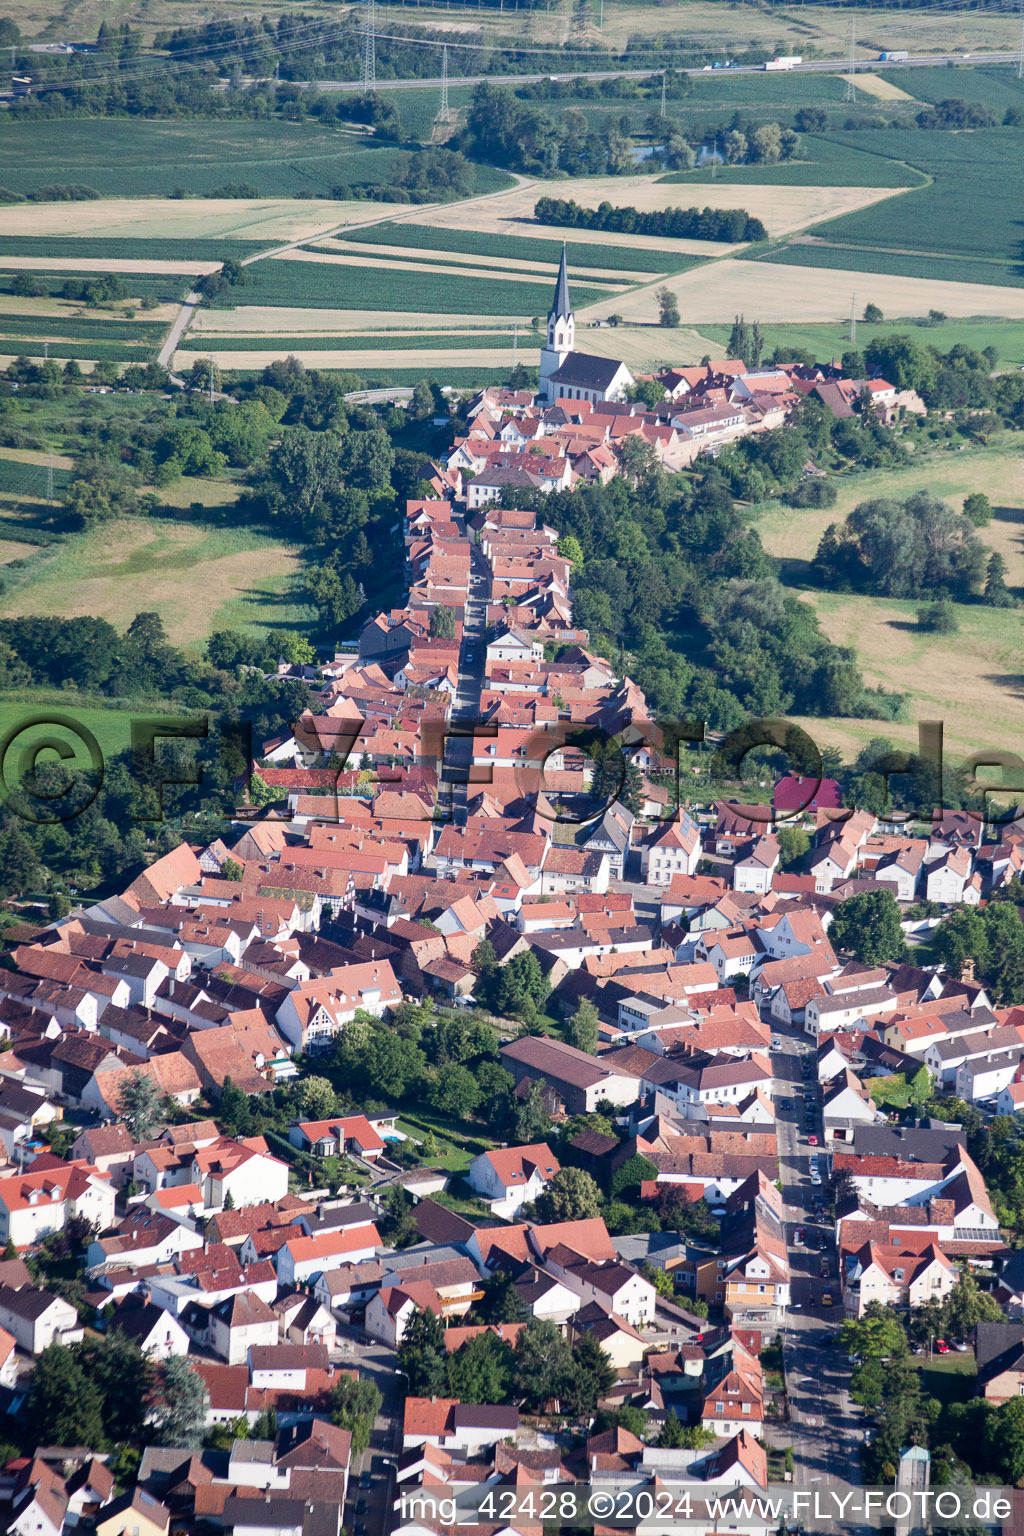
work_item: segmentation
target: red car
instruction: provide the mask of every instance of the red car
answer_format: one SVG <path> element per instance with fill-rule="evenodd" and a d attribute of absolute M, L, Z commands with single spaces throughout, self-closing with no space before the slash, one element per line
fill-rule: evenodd
<path fill-rule="evenodd" d="M 950 1348 L 947 1342 L 941 1339 L 937 1339 L 935 1343 L 935 1350 L 937 1354 L 944 1355 L 950 1353 Z"/>
<path fill-rule="evenodd" d="M 808 1144 L 812 1146 L 818 1146 L 818 1135 L 813 1133 L 808 1136 Z"/>

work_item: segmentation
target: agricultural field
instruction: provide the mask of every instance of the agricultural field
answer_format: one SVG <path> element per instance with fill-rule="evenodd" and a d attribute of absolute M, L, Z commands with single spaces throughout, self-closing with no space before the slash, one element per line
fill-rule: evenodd
<path fill-rule="evenodd" d="M 955 345 L 964 345 L 979 351 L 991 346 L 998 353 L 998 367 L 1003 370 L 1024 367 L 1024 322 L 1003 320 L 996 317 L 973 317 L 936 326 L 924 323 L 925 316 L 893 316 L 877 326 L 865 324 L 858 317 L 855 342 L 850 341 L 850 322 L 848 317 L 827 325 L 800 324 L 764 325 L 765 356 L 770 358 L 776 348 L 802 348 L 816 361 L 826 362 L 854 346 L 862 350 L 874 339 L 896 333 L 912 335 L 921 345 L 936 347 L 945 352 Z M 731 326 L 701 325 L 700 332 L 717 355 L 724 355 Z M 865 303 L 872 296 L 865 292 Z"/>
<path fill-rule="evenodd" d="M 300 553 L 277 540 L 247 528 L 208 529 L 181 521 L 136 518 L 114 522 L 68 538 L 53 549 L 34 555 L 16 585 L 10 581 L 0 601 L 0 615 L 101 616 L 122 629 L 139 610 L 159 611 L 172 642 L 195 654 L 212 630 L 223 627 L 292 629 L 306 625 L 313 614 L 297 589 L 300 572 Z M 232 504 L 238 488 L 227 482 L 207 482 L 208 505 Z M 183 501 L 205 500 L 202 483 L 189 479 L 178 488 Z"/>
<path fill-rule="evenodd" d="M 958 509 L 967 495 L 980 490 L 989 496 L 994 508 L 993 521 L 978 533 L 986 547 L 1001 552 L 1007 564 L 1007 581 L 1018 598 L 1024 598 L 1024 454 L 1018 449 L 1000 447 L 929 456 L 919 467 L 853 474 L 835 480 L 840 495 L 835 506 L 826 510 L 792 509 L 777 503 L 759 509 L 756 527 L 767 550 L 781 560 L 782 578 L 813 605 L 829 638 L 855 649 L 867 683 L 911 694 L 910 723 L 840 720 L 801 722 L 819 744 L 836 745 L 849 752 L 880 733 L 905 744 L 915 740 L 917 719 L 943 719 L 947 750 L 956 758 L 983 747 L 1007 747 L 1024 727 L 1024 679 L 1019 662 L 1024 640 L 1024 611 L 994 610 L 979 604 L 957 604 L 960 632 L 947 637 L 917 630 L 915 603 L 855 594 L 831 594 L 804 587 L 820 537 L 830 523 L 842 521 L 858 503 L 881 495 L 902 498 L 924 487 Z"/>
<path fill-rule="evenodd" d="M 953 255 L 926 256 L 825 243 L 813 237 L 798 237 L 773 251 L 759 252 L 752 258 L 762 265 L 783 264 L 789 266 L 842 272 L 912 278 L 941 285 L 953 279 L 960 285 L 983 285 L 991 291 L 993 285 L 1000 285 L 1003 293 L 1024 284 L 1024 273 L 1000 260 L 959 258 Z M 1008 296 L 1001 304 L 1010 302 Z M 983 302 L 978 298 L 976 308 Z"/>
<path fill-rule="evenodd" d="M 815 245 L 849 247 L 883 257 L 949 257 L 990 267 L 992 283 L 1019 283 L 1024 275 L 1021 262 L 1018 184 L 1022 139 L 1013 131 L 983 130 L 966 133 L 920 131 L 911 136 L 885 131 L 845 136 L 856 144 L 867 138 L 874 150 L 905 158 L 916 168 L 933 179 L 931 183 L 879 208 L 868 208 L 818 224 L 813 233 Z"/>
<path fill-rule="evenodd" d="M 710 166 L 666 174 L 660 180 L 669 185 L 730 186 L 864 186 L 894 188 L 925 186 L 928 178 L 899 158 L 873 152 L 871 147 L 877 134 L 861 134 L 863 145 L 856 147 L 846 140 L 818 135 L 802 135 L 798 160 L 769 166 L 715 166 L 713 180 Z"/>
<path fill-rule="evenodd" d="M 663 284 L 676 294 L 683 324 L 698 328 L 705 324 L 729 325 L 738 312 L 763 324 L 796 323 L 838 323 L 849 318 L 852 304 L 859 314 L 870 299 L 889 315 L 924 315 L 933 307 L 957 319 L 986 313 L 1024 320 L 1024 291 L 1017 288 L 879 274 L 870 277 L 792 264 L 757 263 L 729 258 L 667 279 Z M 628 322 L 654 325 L 657 321 L 656 282 L 612 300 L 588 308 L 587 320 L 619 311 Z"/>
<path fill-rule="evenodd" d="M 401 223 L 383 223 L 368 231 L 350 230 L 338 236 L 338 242 L 365 244 L 368 240 L 378 247 L 399 247 L 406 251 L 421 250 L 471 256 L 490 261 L 500 261 L 518 266 L 546 264 L 553 272 L 560 258 L 562 246 L 561 240 L 479 233 L 469 230 L 445 229 L 408 221 Z M 566 242 L 570 277 L 586 279 L 587 272 L 640 274 L 647 273 L 659 274 L 692 265 L 689 254 L 675 255 L 674 246 L 689 253 L 707 242 L 663 241 L 660 249 L 652 249 L 646 238 L 643 246 L 618 246 L 589 243 L 589 230 L 587 244 L 572 240 Z"/>
<path fill-rule="evenodd" d="M 76 118 L 73 133 L 59 121 L 9 123 L 0 142 L 0 184 L 25 195 L 53 181 L 55 165 L 61 167 L 62 178 L 92 187 L 103 196 L 167 197 L 213 193 L 231 183 L 251 187 L 257 198 L 289 198 L 301 193 L 326 196 L 334 185 L 387 182 L 400 152 L 388 147 L 368 147 L 367 136 L 344 128 L 278 121 L 200 121 Z M 505 173 L 480 166 L 474 191 L 485 192 L 510 183 Z"/>
<path fill-rule="evenodd" d="M 910 722 L 892 725 L 888 722 L 838 719 L 799 721 L 819 745 L 835 745 L 848 751 L 874 736 L 886 736 L 905 745 L 916 741 L 919 720 L 941 720 L 944 725 L 944 749 L 955 761 L 981 749 L 1015 750 L 1024 729 L 1024 676 L 1020 661 L 1024 635 L 1024 612 L 997 610 L 979 605 L 956 604 L 959 633 L 943 637 L 918 630 L 916 622 L 917 602 L 858 595 L 805 592 L 802 597 L 814 607 L 824 632 L 836 643 L 854 648 L 867 684 L 910 693 Z"/>
<path fill-rule="evenodd" d="M 313 238 L 343 224 L 386 218 L 391 205 L 369 201 L 287 198 L 244 199 L 240 198 L 153 198 L 112 197 L 73 203 L 30 203 L 5 206 L 2 227 L 6 238 L 37 239 L 44 237 L 115 240 L 119 242 L 160 240 L 163 248 L 174 242 L 187 242 L 190 253 L 203 241 L 216 242 L 215 255 L 237 242 L 250 242 L 250 249 L 261 249 L 291 241 Z"/>
<path fill-rule="evenodd" d="M 387 313 L 395 315 L 407 311 L 457 316 L 471 313 L 529 317 L 541 310 L 546 313 L 548 297 L 542 285 L 506 279 L 502 273 L 471 277 L 455 271 L 430 272 L 400 268 L 389 272 L 386 284 Z M 318 260 L 287 260 L 275 258 L 253 265 L 254 285 L 243 290 L 247 303 L 257 305 L 350 308 L 380 313 L 381 285 L 378 263 L 350 266 L 322 257 Z M 603 291 L 576 286 L 574 301 L 579 308 L 607 297 Z"/>
<path fill-rule="evenodd" d="M 524 260 L 498 254 L 477 256 L 443 250 L 410 250 L 394 245 L 381 245 L 373 242 L 374 230 L 370 229 L 362 240 L 323 239 L 308 247 L 308 252 L 323 252 L 358 261 L 372 256 L 386 270 L 397 261 L 404 266 L 412 265 L 422 270 L 454 269 L 481 275 L 494 268 L 523 280 L 553 281 L 562 247 L 554 242 L 549 242 L 555 253 L 550 260 Z M 651 274 L 670 269 L 683 270 L 695 264 L 697 257 L 681 257 L 674 260 L 667 258 L 648 270 L 608 270 L 569 265 L 569 273 L 571 281 L 610 287 L 648 281 Z"/>
<path fill-rule="evenodd" d="M 596 208 L 605 200 L 616 206 L 633 206 L 645 211 L 689 204 L 661 176 L 640 174 L 633 176 L 572 178 L 555 181 L 535 181 L 477 204 L 470 222 L 475 229 L 485 233 L 543 238 L 550 242 L 556 233 L 555 227 L 534 222 L 533 207 L 541 196 L 571 197 L 582 206 Z M 721 182 L 702 186 L 699 199 L 701 206 L 724 208 L 740 206 L 763 221 L 770 234 L 777 237 L 886 198 L 887 190 L 868 186 L 803 186 L 745 185 L 739 203 L 733 186 Z M 465 210 L 457 204 L 436 207 L 412 217 L 409 222 L 443 228 L 463 229 L 467 223 Z M 671 242 L 694 254 L 713 255 L 729 248 L 710 242 Z M 610 241 L 621 246 L 622 234 L 614 234 Z M 566 239 L 578 233 L 566 228 Z M 588 242 L 593 240 L 593 232 L 587 231 Z"/>
<path fill-rule="evenodd" d="M 794 509 L 775 503 L 759 509 L 757 528 L 767 551 L 782 560 L 787 580 L 798 584 L 806 579 L 808 565 L 828 524 L 841 522 L 860 502 L 881 496 L 903 498 L 924 487 L 958 509 L 967 496 L 978 490 L 988 495 L 994 509 L 993 522 L 978 531 L 983 544 L 1003 554 L 1007 564 L 1007 583 L 1024 599 L 1024 448 L 967 448 L 962 452 L 929 454 L 925 463 L 893 470 L 852 473 L 834 480 L 839 494 L 835 506 L 827 509 Z"/>

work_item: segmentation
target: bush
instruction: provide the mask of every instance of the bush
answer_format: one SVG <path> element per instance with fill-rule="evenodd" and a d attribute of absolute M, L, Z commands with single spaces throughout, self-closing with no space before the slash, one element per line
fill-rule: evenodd
<path fill-rule="evenodd" d="M 803 480 L 793 489 L 785 493 L 782 498 L 787 505 L 796 508 L 827 508 L 835 504 L 838 493 L 833 483 L 826 479 L 815 477 Z"/>
<path fill-rule="evenodd" d="M 921 629 L 934 633 L 947 635 L 958 632 L 960 626 L 955 607 L 948 599 L 941 599 L 932 603 L 920 606 L 917 611 L 917 623 Z"/>

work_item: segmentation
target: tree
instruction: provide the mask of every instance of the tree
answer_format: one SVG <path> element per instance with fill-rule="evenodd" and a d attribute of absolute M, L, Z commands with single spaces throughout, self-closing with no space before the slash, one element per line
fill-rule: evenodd
<path fill-rule="evenodd" d="M 506 1402 L 512 1394 L 515 1380 L 515 1357 L 511 1344 L 488 1331 L 471 1338 L 457 1351 L 447 1358 L 447 1390 L 450 1395 L 468 1403 L 481 1404 L 494 1404 Z"/>
<path fill-rule="evenodd" d="M 207 1395 L 204 1381 L 183 1357 L 173 1356 L 165 1362 L 163 1373 L 162 1405 L 157 1414 L 157 1434 L 160 1443 L 180 1448 L 197 1448 L 201 1444 L 205 1426 Z"/>
<path fill-rule="evenodd" d="M 515 1345 L 516 1367 L 516 1391 L 529 1409 L 540 1410 L 549 1398 L 558 1398 L 571 1387 L 573 1372 L 573 1358 L 568 1342 L 556 1325 L 548 1320 L 531 1318 L 519 1334 Z"/>
<path fill-rule="evenodd" d="M 571 562 L 578 572 L 582 566 L 584 561 L 583 551 L 578 539 L 572 535 L 562 535 L 559 539 L 556 547 L 559 556 Z"/>
<path fill-rule="evenodd" d="M 987 605 L 1004 608 L 1015 606 L 1014 599 L 1005 581 L 1006 565 L 1005 559 L 997 550 L 989 556 L 983 600 Z"/>
<path fill-rule="evenodd" d="M 810 837 L 804 829 L 799 827 L 783 827 L 775 834 L 779 844 L 782 867 L 788 868 L 797 863 L 806 855 L 810 847 Z"/>
<path fill-rule="evenodd" d="M 531 1020 L 540 1004 L 546 999 L 550 986 L 542 971 L 536 955 L 529 949 L 516 955 L 505 965 L 481 977 L 480 992 L 484 1000 L 495 1012 L 507 1015 L 522 1015 L 527 1011 Z"/>
<path fill-rule="evenodd" d="M 833 947 L 851 954 L 862 963 L 874 966 L 901 959 L 906 950 L 898 904 L 890 891 L 880 890 L 858 894 L 842 901 L 836 906 L 829 936 Z"/>
<path fill-rule="evenodd" d="M 657 1443 L 659 1447 L 674 1449 L 684 1447 L 684 1428 L 674 1408 L 670 1408 L 667 1414 L 658 1437 Z"/>
<path fill-rule="evenodd" d="M 460 1119 L 469 1119 L 480 1106 L 482 1094 L 475 1076 L 465 1065 L 447 1065 L 436 1076 L 430 1088 L 430 1105 L 442 1114 Z"/>
<path fill-rule="evenodd" d="M 677 297 L 666 286 L 657 290 L 656 297 L 659 307 L 659 325 L 668 328 L 679 327 L 681 320 Z"/>
<path fill-rule="evenodd" d="M 134 1141 L 139 1142 L 150 1139 L 161 1115 L 162 1095 L 153 1078 L 136 1069 L 124 1081 L 119 1092 L 117 1104 L 118 1111 Z"/>
<path fill-rule="evenodd" d="M 577 1049 L 596 1056 L 598 1038 L 599 1017 L 597 1008 L 584 998 L 579 1004 L 568 1025 L 567 1034 L 568 1043 Z"/>
<path fill-rule="evenodd" d="M 573 1366 L 569 1383 L 564 1394 L 567 1411 L 574 1415 L 592 1414 L 596 1407 L 598 1398 L 608 1391 L 617 1379 L 617 1374 L 608 1357 L 598 1340 L 591 1333 L 585 1333 L 576 1343 L 573 1349 Z"/>
<path fill-rule="evenodd" d="M 330 1397 L 331 1420 L 333 1424 L 349 1431 L 352 1437 L 351 1447 L 353 1455 L 361 1455 L 369 1448 L 374 1424 L 383 1404 L 383 1398 L 380 1390 L 373 1381 L 364 1376 L 356 1380 L 344 1375 L 332 1389 Z"/>
<path fill-rule="evenodd" d="M 963 503 L 963 512 L 977 528 L 986 526 L 992 521 L 993 509 L 989 498 L 985 493 L 977 492 L 967 496 Z"/>
<path fill-rule="evenodd" d="M 24 1408 L 25 1428 L 32 1445 L 79 1445 L 101 1450 L 106 1444 L 102 1395 L 99 1385 L 90 1378 L 72 1350 L 53 1342 L 40 1354 L 33 1369 Z"/>
<path fill-rule="evenodd" d="M 241 881 L 244 873 L 243 866 L 237 861 L 231 858 L 229 858 L 224 861 L 219 872 L 219 877 L 223 879 L 237 883 Z"/>
<path fill-rule="evenodd" d="M 18 1258 L 18 1251 L 12 1239 L 8 1238 L 7 1242 L 2 1254 L 2 1262 L 8 1262 Z"/>
<path fill-rule="evenodd" d="M 433 386 L 428 379 L 419 380 L 414 386 L 412 396 L 407 406 L 407 415 L 410 420 L 422 421 L 434 417 L 434 401 Z"/>
<path fill-rule="evenodd" d="M 640 1154 L 635 1153 L 614 1170 L 610 1183 L 610 1196 L 613 1201 L 624 1200 L 633 1205 L 640 1200 L 641 1184 L 646 1181 L 656 1181 L 658 1177 L 658 1169 L 652 1162 Z"/>
<path fill-rule="evenodd" d="M 762 164 L 775 164 L 782 158 L 782 145 L 781 130 L 778 123 L 772 122 L 757 127 L 750 136 L 749 142 L 752 160 Z"/>
<path fill-rule="evenodd" d="M 334 1113 L 337 1107 L 337 1096 L 330 1080 L 322 1076 L 311 1075 L 302 1079 L 295 1087 L 295 1100 L 297 1109 L 307 1120 L 324 1120 Z"/>
<path fill-rule="evenodd" d="M 419 1239 L 419 1234 L 412 1197 L 402 1186 L 395 1184 L 384 1193 L 383 1202 L 384 1213 L 380 1221 L 381 1233 L 391 1247 L 402 1248 Z"/>
<path fill-rule="evenodd" d="M 543 1194 L 537 1199 L 536 1206 L 540 1220 L 549 1224 L 593 1217 L 598 1214 L 600 1203 L 600 1191 L 590 1174 L 578 1168 L 562 1168 L 552 1178 Z"/>
<path fill-rule="evenodd" d="M 417 1308 L 409 1319 L 398 1352 L 398 1365 L 407 1378 L 409 1394 L 415 1396 L 429 1396 L 443 1393 L 446 1379 L 446 1354 L 444 1342 L 444 1328 L 439 1317 L 429 1310 Z"/>
<path fill-rule="evenodd" d="M 455 623 L 454 610 L 446 604 L 438 603 L 431 609 L 430 624 L 430 634 L 436 638 L 452 639 L 455 635 Z"/>
<path fill-rule="evenodd" d="M 966 1340 L 980 1321 L 1004 1321 L 1004 1315 L 998 1303 L 987 1293 L 982 1291 L 973 1275 L 963 1273 L 942 1303 L 943 1328 L 956 1340 Z"/>
<path fill-rule="evenodd" d="M 551 1129 L 551 1119 L 544 1103 L 541 1082 L 536 1081 L 531 1083 L 524 1098 L 514 1100 L 513 1121 L 513 1140 L 520 1145 L 531 1145 L 543 1140 Z"/>
<path fill-rule="evenodd" d="M 474 1310 L 482 1322 L 497 1324 L 522 1322 L 528 1315 L 528 1309 L 516 1289 L 512 1274 L 501 1269 L 493 1276 L 484 1282 L 482 1288 L 483 1293 Z"/>
<path fill-rule="evenodd" d="M 869 302 L 865 307 L 863 314 L 863 322 L 870 324 L 878 324 L 882 322 L 884 318 L 883 311 L 875 304 Z"/>

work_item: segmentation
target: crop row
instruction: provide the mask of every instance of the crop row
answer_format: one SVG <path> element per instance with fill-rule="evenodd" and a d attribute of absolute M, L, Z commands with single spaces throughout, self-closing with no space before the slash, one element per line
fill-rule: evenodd
<path fill-rule="evenodd" d="M 550 295 L 542 285 L 521 283 L 498 276 L 492 279 L 415 271 L 388 271 L 384 282 L 380 271 L 372 266 L 360 267 L 288 260 L 270 260 L 254 265 L 255 285 L 244 290 L 247 304 L 370 310 L 397 314 L 421 312 L 455 316 L 484 315 L 532 316 L 546 311 Z M 574 289 L 574 300 L 580 308 L 608 297 L 606 293 L 577 285 Z"/>
<path fill-rule="evenodd" d="M 167 329 L 161 322 L 55 315 L 15 315 L 1 314 L 0 328 L 7 337 L 23 335 L 37 338 L 41 336 L 63 340 L 101 340 L 124 343 L 158 344 Z"/>
<path fill-rule="evenodd" d="M 46 343 L 50 357 L 65 360 L 130 362 L 145 363 L 155 358 L 156 350 L 154 346 L 124 344 L 106 341 L 80 342 L 66 342 L 49 338 L 32 338 L 5 335 L 0 323 L 0 355 L 11 356 L 43 357 Z"/>
<path fill-rule="evenodd" d="M 903 162 L 900 156 L 909 155 L 911 146 L 917 146 L 918 135 L 890 135 L 872 131 L 853 135 L 831 136 L 803 135 L 798 160 L 784 164 L 716 167 L 715 180 L 726 185 L 745 185 L 914 187 L 925 185 L 926 177 Z M 660 179 L 671 184 L 700 185 L 711 181 L 711 168 L 670 173 Z M 880 153 L 883 138 L 893 142 L 894 153 Z"/>
<path fill-rule="evenodd" d="M 50 471 L 44 466 L 0 457 L 0 492 L 9 495 L 25 495 L 45 497 L 47 493 L 48 477 L 51 473 L 54 489 L 61 489 L 69 483 L 70 475 L 66 469 L 55 468 Z"/>
<path fill-rule="evenodd" d="M 1015 263 L 974 259 L 952 259 L 947 256 L 919 256 L 910 253 L 836 246 L 796 244 L 782 247 L 770 253 L 757 257 L 758 261 L 810 267 L 901 276 L 937 281 L 951 281 L 1013 287 L 1024 285 L 1024 269 Z"/>
<path fill-rule="evenodd" d="M 211 352 L 260 351 L 300 352 L 307 351 L 380 351 L 483 349 L 512 346 L 513 336 L 511 329 L 494 333 L 434 333 L 362 335 L 335 334 L 320 332 L 292 335 L 215 333 L 205 332 L 186 334 L 179 350 L 205 356 Z M 531 348 L 531 332 L 520 328 L 518 341 L 521 348 Z M 537 336 L 535 346 L 541 345 Z"/>
<path fill-rule="evenodd" d="M 339 240 L 409 248 L 464 253 L 468 255 L 551 263 L 553 272 L 561 255 L 561 242 L 550 238 L 514 237 L 411 223 L 386 223 L 365 231 L 351 230 L 336 236 Z M 635 250 L 624 247 L 569 241 L 567 247 L 568 261 L 572 269 L 590 268 L 599 271 L 635 271 L 656 274 L 682 271 L 694 264 L 698 258 L 679 255 L 669 251 Z"/>

